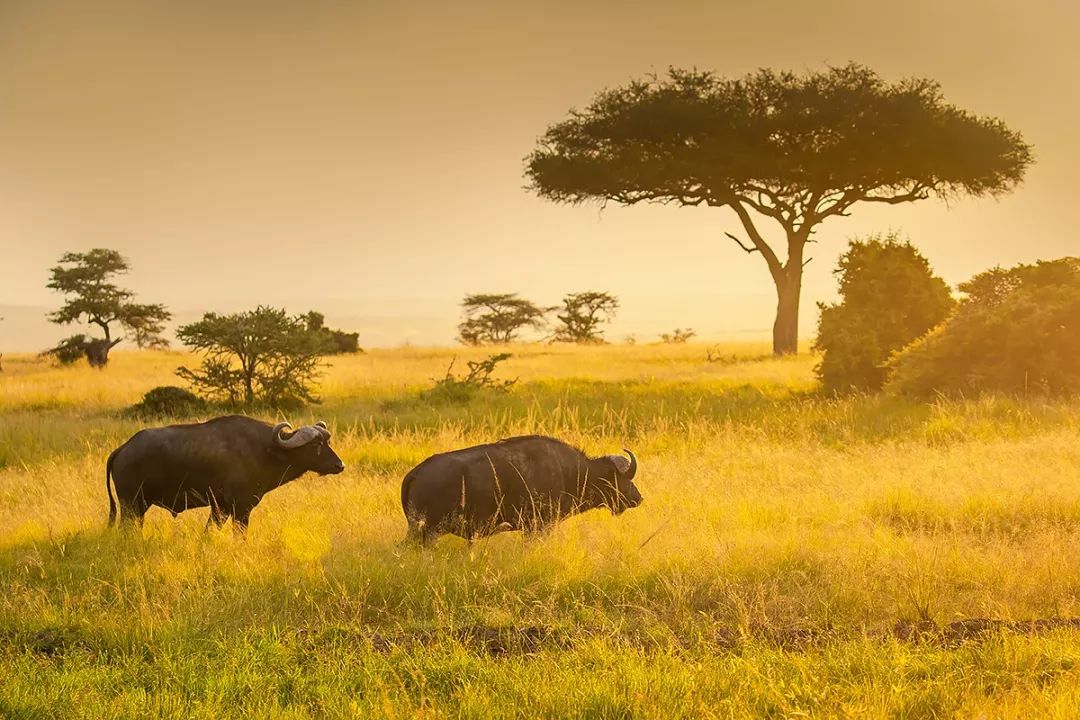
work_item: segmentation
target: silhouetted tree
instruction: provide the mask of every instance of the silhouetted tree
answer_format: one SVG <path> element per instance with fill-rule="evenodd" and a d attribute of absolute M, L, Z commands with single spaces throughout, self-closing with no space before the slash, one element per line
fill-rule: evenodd
<path fill-rule="evenodd" d="M 925 334 L 945 319 L 954 305 L 949 287 L 942 279 L 934 275 L 927 260 L 908 242 L 900 242 L 895 234 L 852 242 L 847 252 L 841 257 L 835 274 L 839 277 L 841 301 L 833 305 L 818 304 L 821 311 L 815 348 L 824 353 L 816 371 L 825 388 L 831 390 L 879 390 L 884 383 L 886 375 L 885 363 L 892 354 Z"/>
<path fill-rule="evenodd" d="M 740 79 L 722 79 L 708 72 L 671 69 L 666 77 L 648 79 L 600 93 L 584 111 L 571 111 L 569 119 L 549 127 L 527 160 L 526 175 L 538 195 L 557 202 L 613 201 L 625 205 L 647 202 L 730 208 L 738 218 L 750 244 L 727 232 L 745 252 L 761 254 L 777 290 L 778 306 L 772 335 L 775 354 L 796 353 L 804 250 L 818 224 L 831 217 L 845 214 L 859 202 L 896 204 L 938 197 L 1000 195 L 1018 184 L 1034 157 L 1020 135 L 995 118 L 977 117 L 946 102 L 936 81 L 913 78 L 889 84 L 863 65 L 849 65 L 801 75 L 764 69 Z M 786 241 L 786 258 L 780 255 L 757 224 L 754 214 L 777 223 Z"/>
<path fill-rule="evenodd" d="M 543 308 L 514 294 L 470 294 L 463 299 L 462 305 L 465 318 L 458 326 L 460 342 L 467 345 L 478 345 L 494 343 L 509 343 L 515 341 L 520 331 L 528 327 L 539 330 L 546 325 L 545 317 L 550 308 Z"/>
<path fill-rule="evenodd" d="M 564 297 L 562 307 L 556 309 L 560 325 L 556 327 L 553 339 L 560 342 L 587 343 L 603 343 L 603 332 L 600 327 L 605 323 L 610 322 L 617 312 L 619 304 L 615 296 L 607 292 L 589 291 L 569 294 Z"/>
<path fill-rule="evenodd" d="M 176 335 L 184 344 L 203 355 L 202 366 L 195 371 L 182 366 L 176 373 L 211 398 L 235 405 L 250 405 L 257 401 L 272 404 L 293 404 L 299 401 L 318 402 L 309 389 L 317 374 L 324 347 L 319 334 L 309 331 L 305 316 L 288 316 L 284 310 L 261 306 L 252 311 L 227 315 L 206 313 L 200 321 L 180 327 Z"/>
<path fill-rule="evenodd" d="M 85 253 L 66 253 L 61 257 L 59 265 L 51 269 L 51 279 L 47 287 L 67 295 L 64 306 L 49 315 L 49 320 L 60 325 L 81 322 L 99 326 L 105 338 L 90 338 L 84 335 L 77 335 L 67 339 L 47 353 L 55 354 L 62 362 L 79 347 L 92 366 L 103 367 L 108 361 L 108 353 L 122 338 L 112 338 L 112 324 L 118 324 L 132 332 L 139 347 L 160 347 L 168 344 L 161 336 L 165 323 L 172 316 L 163 305 L 134 303 L 132 292 L 121 288 L 111 282 L 113 276 L 127 272 L 129 267 L 126 259 L 115 250 L 97 248 Z"/>

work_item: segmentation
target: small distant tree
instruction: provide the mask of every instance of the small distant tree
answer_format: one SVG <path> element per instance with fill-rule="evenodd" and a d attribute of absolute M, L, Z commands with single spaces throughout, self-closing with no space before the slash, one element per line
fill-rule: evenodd
<path fill-rule="evenodd" d="M 556 328 L 553 341 L 584 344 L 604 342 L 601 326 L 614 318 L 619 306 L 617 298 L 610 293 L 595 291 L 568 294 L 564 297 L 561 308 L 556 308 L 557 318 L 560 323 Z"/>
<path fill-rule="evenodd" d="M 1068 394 L 1080 391 L 1080 258 L 1069 257 L 1006 269 L 993 268 L 958 286 L 964 297 L 948 319 L 928 334 L 904 348 L 890 360 L 886 391 L 918 396 L 986 392 Z"/>
<path fill-rule="evenodd" d="M 890 355 L 926 333 L 945 319 L 954 305 L 949 287 L 942 279 L 934 275 L 927 260 L 909 242 L 902 242 L 893 234 L 854 241 L 840 259 L 835 273 L 839 278 L 841 301 L 834 305 L 818 304 L 821 311 L 815 348 L 824 354 L 815 371 L 827 390 L 879 390 L 885 382 L 886 372 L 885 364 Z"/>
<path fill-rule="evenodd" d="M 158 306 L 144 305 L 136 305 L 131 308 L 126 324 L 132 334 L 133 339 L 139 349 L 167 349 L 170 344 L 163 334 L 165 329 L 165 323 L 170 317 L 167 313 L 163 316 L 157 313 Z"/>
<path fill-rule="evenodd" d="M 81 322 L 97 326 L 103 332 L 104 338 L 94 338 L 79 334 L 67 339 L 46 353 L 54 354 L 63 361 L 75 348 L 79 348 L 93 366 L 102 367 L 107 364 L 109 351 L 122 340 L 112 336 L 113 327 L 117 324 L 132 332 L 139 347 L 159 347 L 167 344 L 162 335 L 164 323 L 172 317 L 162 304 L 140 304 L 133 301 L 134 293 L 119 287 L 110 280 L 116 275 L 126 273 L 129 268 L 127 260 L 115 250 L 97 248 L 84 253 L 66 253 L 61 257 L 59 265 L 51 269 L 51 278 L 47 287 L 67 296 L 63 307 L 48 316 L 51 321 L 60 325 Z"/>
<path fill-rule="evenodd" d="M 316 311 L 309 311 L 304 317 L 308 330 L 321 337 L 324 348 L 324 354 L 329 355 L 343 354 L 360 352 L 360 348 L 358 343 L 359 333 L 350 333 L 325 327 L 325 315 Z"/>
<path fill-rule="evenodd" d="M 320 333 L 327 329 L 325 326 L 325 318 L 324 314 L 316 311 L 309 311 L 304 317 L 305 324 L 309 332 L 316 333 Z"/>
<path fill-rule="evenodd" d="M 528 328 L 540 331 L 546 324 L 546 315 L 551 309 L 541 307 L 525 299 L 521 298 L 516 294 L 472 294 L 465 296 L 462 302 L 464 319 L 458 326 L 460 342 L 467 345 L 502 344 L 514 342 L 523 329 Z"/>
<path fill-rule="evenodd" d="M 270 405 L 293 404 L 301 401 L 318 402 L 310 389 L 319 371 L 319 361 L 324 349 L 319 334 L 309 331 L 305 316 L 290 316 L 282 309 L 261 306 L 251 311 L 227 315 L 206 313 L 200 321 L 178 328 L 177 337 L 187 346 L 204 356 L 199 369 L 180 368 L 176 373 L 210 398 L 234 405 L 250 405 L 258 401 Z"/>
<path fill-rule="evenodd" d="M 684 344 L 696 335 L 696 331 L 690 328 L 677 328 L 671 333 L 661 333 L 660 336 L 662 342 L 666 344 Z"/>

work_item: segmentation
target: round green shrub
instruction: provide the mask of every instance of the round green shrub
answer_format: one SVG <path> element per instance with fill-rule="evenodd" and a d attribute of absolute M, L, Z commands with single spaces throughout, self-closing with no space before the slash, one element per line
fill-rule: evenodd
<path fill-rule="evenodd" d="M 831 305 L 818 304 L 821 311 L 815 348 L 824 354 L 816 372 L 825 388 L 832 391 L 877 391 L 884 385 L 887 372 L 885 364 L 891 354 L 927 332 L 947 316 L 954 304 L 948 285 L 933 273 L 927 260 L 909 243 L 899 241 L 894 234 L 853 242 L 840 260 L 836 273 L 839 277 L 841 302 Z"/>
<path fill-rule="evenodd" d="M 890 375 L 886 390 L 909 395 L 966 394 L 990 391 L 1023 394 L 1080 394 L 1080 258 L 1068 257 L 1005 269 L 997 268 L 981 273 L 958 287 L 966 295 L 953 315 L 930 334 L 904 349 L 889 362 Z"/>
<path fill-rule="evenodd" d="M 160 386 L 152 389 L 145 394 L 141 402 L 129 408 L 132 415 L 143 417 L 181 417 L 193 415 L 203 412 L 208 408 L 207 403 L 192 392 L 183 388 L 172 386 Z"/>

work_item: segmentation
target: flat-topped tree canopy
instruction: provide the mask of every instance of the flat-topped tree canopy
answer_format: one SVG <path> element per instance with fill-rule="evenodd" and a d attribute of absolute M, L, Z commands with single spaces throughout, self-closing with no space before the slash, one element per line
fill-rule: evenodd
<path fill-rule="evenodd" d="M 729 207 L 736 213 L 751 243 L 742 249 L 762 254 L 776 283 L 779 301 L 773 348 L 778 353 L 794 352 L 797 339 L 797 314 L 804 246 L 816 225 L 830 216 L 845 214 L 856 202 L 902 203 L 931 197 L 1000 195 L 1014 189 L 1033 160 L 1031 146 L 999 119 L 977 116 L 947 103 L 936 81 L 912 78 L 889 84 L 864 65 L 850 64 L 807 74 L 761 70 L 739 79 L 721 78 L 708 71 L 670 69 L 667 74 L 599 93 L 587 109 L 570 111 L 569 118 L 550 127 L 526 160 L 526 175 L 535 193 L 557 202 L 613 201 L 624 204 L 652 202 Z M 755 225 L 750 210 L 778 222 L 787 236 L 787 258 L 781 258 Z"/>
<path fill-rule="evenodd" d="M 132 332 L 139 347 L 166 347 L 168 343 L 163 336 L 165 324 L 171 317 L 171 313 L 161 304 L 140 304 L 133 301 L 134 293 L 110 282 L 115 275 L 127 273 L 129 266 L 128 261 L 117 251 L 104 248 L 95 248 L 83 253 L 69 252 L 61 256 L 59 264 L 51 269 L 51 277 L 47 287 L 64 294 L 66 298 L 63 307 L 47 316 L 56 324 L 67 324 L 84 321 L 99 326 L 105 338 L 89 338 L 82 334 L 72 336 L 46 352 L 55 355 L 63 361 L 74 361 L 83 350 L 92 366 L 103 367 L 108 363 L 108 353 L 121 339 L 112 337 L 112 326 L 117 323 Z"/>

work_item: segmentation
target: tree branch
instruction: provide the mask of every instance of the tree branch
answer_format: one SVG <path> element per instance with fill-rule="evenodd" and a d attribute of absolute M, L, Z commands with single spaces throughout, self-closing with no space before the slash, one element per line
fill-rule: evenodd
<path fill-rule="evenodd" d="M 846 209 L 857 202 L 875 202 L 889 204 L 898 204 L 920 200 L 928 198 L 930 187 L 922 183 L 916 183 L 906 192 L 893 195 L 869 195 L 870 191 L 859 188 L 848 188 L 830 205 L 823 208 L 817 215 L 822 219 L 833 215 L 846 216 Z M 835 196 L 835 192 L 825 193 L 823 200 Z"/>
<path fill-rule="evenodd" d="M 743 243 L 738 237 L 733 234 L 729 232 L 725 232 L 725 234 L 739 245 L 739 247 L 749 254 L 758 251 L 758 248 L 754 247 L 749 247 L 743 244 Z"/>
<path fill-rule="evenodd" d="M 721 198 L 720 204 L 729 206 L 737 214 L 754 246 L 764 257 L 771 274 L 775 279 L 782 272 L 783 268 L 775 253 L 760 233 L 747 210 L 741 203 L 739 198 L 733 195 L 725 199 Z"/>
<path fill-rule="evenodd" d="M 928 197 L 928 188 L 922 185 L 917 185 L 908 192 L 899 195 L 885 196 L 862 195 L 859 200 L 867 202 L 878 202 L 890 204 L 897 204 L 925 199 Z"/>

